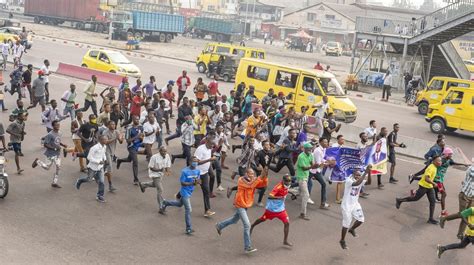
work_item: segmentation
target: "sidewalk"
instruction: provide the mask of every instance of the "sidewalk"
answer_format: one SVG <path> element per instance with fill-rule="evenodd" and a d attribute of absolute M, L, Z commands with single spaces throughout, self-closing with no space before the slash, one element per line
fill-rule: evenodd
<path fill-rule="evenodd" d="M 382 97 L 382 88 L 370 86 L 360 85 L 357 91 L 349 90 L 347 92 L 348 95 L 351 96 L 363 98 L 372 100 L 376 100 L 380 101 Z M 392 88 L 391 92 L 391 96 L 389 98 L 388 103 L 399 105 L 406 105 L 404 95 L 405 97 L 404 91 L 397 89 Z"/>

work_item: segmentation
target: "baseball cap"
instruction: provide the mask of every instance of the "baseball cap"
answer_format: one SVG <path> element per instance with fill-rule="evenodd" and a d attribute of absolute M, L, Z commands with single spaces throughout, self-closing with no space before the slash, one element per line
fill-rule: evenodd
<path fill-rule="evenodd" d="M 313 145 L 311 143 L 307 142 L 302 146 L 306 149 L 306 148 L 310 149 L 308 148 L 313 148 Z"/>

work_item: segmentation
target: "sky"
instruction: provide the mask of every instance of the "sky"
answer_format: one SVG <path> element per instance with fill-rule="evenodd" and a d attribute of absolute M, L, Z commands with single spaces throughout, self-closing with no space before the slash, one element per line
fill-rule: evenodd
<path fill-rule="evenodd" d="M 424 0 L 410 0 L 414 5 L 419 6 L 422 4 L 423 4 Z M 444 2 L 441 0 L 434 0 L 435 3 L 439 5 L 440 5 Z M 380 2 L 389 2 L 393 3 L 393 0 L 380 0 Z M 389 3 L 388 5 L 390 5 Z"/>

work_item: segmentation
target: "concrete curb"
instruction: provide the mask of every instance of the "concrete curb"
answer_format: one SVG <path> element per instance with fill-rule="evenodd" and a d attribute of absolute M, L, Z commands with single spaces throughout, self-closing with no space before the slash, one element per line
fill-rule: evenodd
<path fill-rule="evenodd" d="M 108 48 L 114 50 L 119 51 L 128 55 L 131 56 L 137 57 L 144 58 L 152 59 L 153 57 L 162 58 L 181 61 L 195 64 L 195 62 L 196 61 L 179 58 L 169 56 L 165 56 L 151 53 L 136 51 L 132 51 L 132 52 L 125 49 L 121 49 L 110 45 L 99 45 L 91 43 L 83 42 L 72 41 L 72 40 L 54 37 L 43 35 L 38 35 L 34 34 L 31 38 L 41 38 L 42 40 L 46 40 L 46 38 L 50 39 L 54 42 L 58 41 L 58 40 L 63 42 L 65 44 L 72 43 L 76 46 L 78 46 L 81 48 L 85 46 L 87 48 Z"/>

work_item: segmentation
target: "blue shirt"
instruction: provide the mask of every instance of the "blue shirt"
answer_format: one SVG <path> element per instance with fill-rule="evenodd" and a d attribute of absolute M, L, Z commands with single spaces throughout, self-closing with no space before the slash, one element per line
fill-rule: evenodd
<path fill-rule="evenodd" d="M 250 114 L 251 116 L 252 112 L 252 100 L 253 98 L 250 94 L 246 96 L 244 101 L 244 105 L 242 111 L 243 113 Z"/>
<path fill-rule="evenodd" d="M 199 169 L 192 169 L 189 167 L 185 167 L 187 168 L 182 169 L 180 180 L 180 182 L 193 182 L 200 177 L 200 173 Z M 192 194 L 194 190 L 194 185 L 190 185 L 192 186 L 181 186 L 180 193 L 182 197 L 187 197 L 185 198 L 191 197 Z"/>
<path fill-rule="evenodd" d="M 126 139 L 130 139 L 133 138 L 139 134 L 143 132 L 143 130 L 141 126 L 137 126 L 139 127 L 132 127 L 127 130 L 127 132 Z M 136 138 L 135 140 L 131 142 L 128 146 L 128 148 L 133 148 L 138 151 L 138 150 L 142 145 L 142 141 L 140 138 Z"/>

